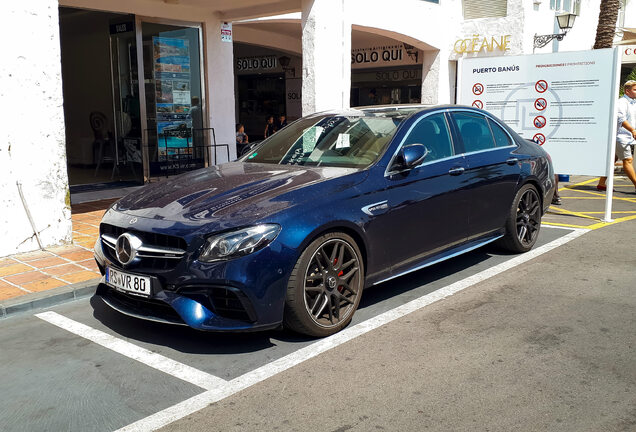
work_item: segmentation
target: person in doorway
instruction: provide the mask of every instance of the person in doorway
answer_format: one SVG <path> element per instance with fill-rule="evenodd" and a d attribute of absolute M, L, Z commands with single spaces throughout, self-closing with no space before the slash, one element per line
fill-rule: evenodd
<path fill-rule="evenodd" d="M 369 105 L 375 105 L 378 103 L 377 100 L 376 90 L 377 89 L 373 88 L 371 90 L 370 88 L 368 95 Z"/>
<path fill-rule="evenodd" d="M 634 193 L 636 193 L 636 175 L 633 165 L 633 158 L 632 147 L 636 142 L 636 81 L 631 80 L 624 83 L 624 96 L 620 98 L 617 105 L 618 109 L 618 124 L 616 142 L 616 160 L 622 160 L 624 172 L 634 185 L 635 189 Z M 601 177 L 597 186 L 597 190 L 604 191 L 607 189 L 606 182 L 607 177 Z"/>
<path fill-rule="evenodd" d="M 283 128 L 288 125 L 287 124 L 286 116 L 285 114 L 281 114 L 278 119 L 277 123 L 276 128 L 277 131 Z"/>
<path fill-rule="evenodd" d="M 275 131 L 274 118 L 274 116 L 269 115 L 271 116 L 267 117 L 266 123 L 264 131 L 264 137 L 265 139 L 272 135 Z"/>
<path fill-rule="evenodd" d="M 250 142 L 249 138 L 245 132 L 245 127 L 241 123 L 237 123 L 236 126 L 236 146 L 240 148 L 245 147 L 245 145 L 249 143 Z"/>

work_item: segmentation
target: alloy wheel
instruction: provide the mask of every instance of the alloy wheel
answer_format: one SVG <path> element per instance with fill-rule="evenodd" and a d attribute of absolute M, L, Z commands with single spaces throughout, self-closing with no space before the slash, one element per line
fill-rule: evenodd
<path fill-rule="evenodd" d="M 535 190 L 531 188 L 525 191 L 518 203 L 516 222 L 518 241 L 525 246 L 531 245 L 534 243 L 540 227 L 541 215 L 540 200 Z"/>
<path fill-rule="evenodd" d="M 347 320 L 355 310 L 357 304 L 356 300 L 362 290 L 362 280 L 360 269 L 360 259 L 352 246 L 347 242 L 341 239 L 332 239 L 319 246 L 313 254 L 309 262 L 304 279 L 304 299 L 306 310 L 314 322 L 320 326 L 329 328 L 337 325 L 341 322 Z"/>

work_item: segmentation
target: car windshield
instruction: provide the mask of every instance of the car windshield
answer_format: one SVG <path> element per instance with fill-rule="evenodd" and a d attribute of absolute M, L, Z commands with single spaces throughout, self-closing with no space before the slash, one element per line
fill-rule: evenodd
<path fill-rule="evenodd" d="M 351 167 L 361 168 L 369 166 L 381 156 L 405 115 L 388 116 L 371 114 L 362 116 L 346 115 L 319 115 L 303 118 L 278 131 L 241 160 L 248 162 L 252 162 L 276 164 Z"/>

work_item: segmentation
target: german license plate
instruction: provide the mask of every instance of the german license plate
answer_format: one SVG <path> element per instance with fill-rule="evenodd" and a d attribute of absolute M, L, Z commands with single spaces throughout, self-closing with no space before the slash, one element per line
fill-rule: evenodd
<path fill-rule="evenodd" d="M 106 272 L 106 283 L 111 286 L 119 290 L 136 295 L 147 297 L 151 295 L 151 284 L 150 277 L 148 277 L 131 274 L 114 269 L 110 267 L 107 267 Z"/>

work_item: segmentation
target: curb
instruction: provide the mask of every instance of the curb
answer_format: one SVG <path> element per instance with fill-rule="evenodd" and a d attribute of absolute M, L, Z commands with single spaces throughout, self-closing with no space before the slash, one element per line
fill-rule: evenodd
<path fill-rule="evenodd" d="M 0 302 L 0 320 L 16 314 L 28 312 L 32 310 L 54 306 L 65 302 L 90 296 L 94 294 L 101 278 L 97 278 L 86 281 L 59 287 L 44 291 L 28 294 Z"/>

